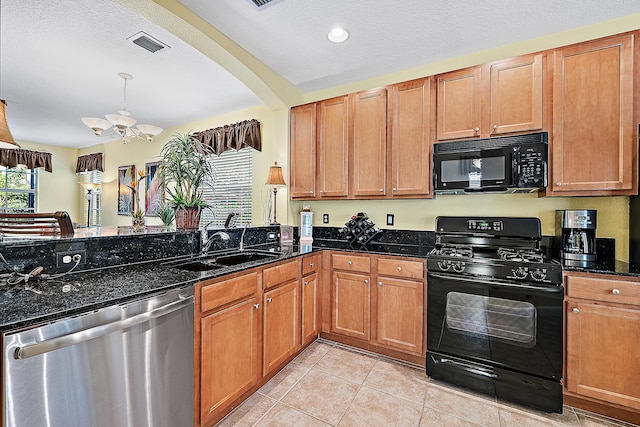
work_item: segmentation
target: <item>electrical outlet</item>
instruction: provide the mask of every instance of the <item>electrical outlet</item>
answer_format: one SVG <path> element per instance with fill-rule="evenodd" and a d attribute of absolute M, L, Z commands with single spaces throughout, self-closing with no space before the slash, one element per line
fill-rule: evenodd
<path fill-rule="evenodd" d="M 325 213 L 324 215 L 323 213 L 323 219 L 322 217 L 323 224 L 328 224 L 329 222 L 329 214 Z"/>
<path fill-rule="evenodd" d="M 387 214 L 387 218 L 386 223 L 387 226 L 393 226 L 394 224 L 394 214 Z"/>
<path fill-rule="evenodd" d="M 56 264 L 57 268 L 64 267 L 71 267 L 75 265 L 74 256 L 79 254 L 80 258 L 79 266 L 86 264 L 86 250 L 73 250 L 71 251 L 59 252 L 55 252 L 56 258 Z"/>

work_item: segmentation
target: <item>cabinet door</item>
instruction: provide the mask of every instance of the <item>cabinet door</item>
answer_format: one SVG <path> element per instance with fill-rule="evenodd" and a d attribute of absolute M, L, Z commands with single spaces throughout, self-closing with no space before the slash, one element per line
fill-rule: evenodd
<path fill-rule="evenodd" d="M 201 378 L 200 385 L 201 405 L 200 409 L 201 421 L 203 425 L 216 416 L 218 410 L 223 410 L 231 402 L 257 383 L 260 377 L 259 340 L 259 316 L 260 312 L 257 298 L 253 298 L 208 316 L 201 319 Z"/>
<path fill-rule="evenodd" d="M 431 122 L 433 77 L 395 85 L 390 89 L 389 110 L 392 118 L 391 133 L 391 174 L 392 196 L 428 196 L 431 192 L 431 161 L 432 127 Z"/>
<path fill-rule="evenodd" d="M 295 280 L 264 293 L 263 330 L 264 347 L 263 352 L 263 376 L 275 368 L 296 352 L 299 347 L 300 333 L 298 320 L 299 312 L 298 308 L 299 288 L 299 280 Z"/>
<path fill-rule="evenodd" d="M 361 196 L 384 196 L 386 192 L 387 132 L 387 93 L 386 88 L 381 88 L 360 92 L 353 95 L 353 149 L 351 159 L 351 170 L 352 195 L 356 197 Z"/>
<path fill-rule="evenodd" d="M 640 377 L 640 353 L 638 349 L 638 340 L 640 336 L 640 309 L 614 307 L 602 304 L 567 301 L 567 389 L 575 393 L 640 410 L 640 387 L 637 382 Z"/>
<path fill-rule="evenodd" d="M 290 197 L 293 199 L 307 199 L 315 197 L 316 165 L 316 131 L 317 105 L 314 103 L 291 108 L 290 119 L 291 156 L 290 179 Z"/>
<path fill-rule="evenodd" d="M 637 165 L 634 158 L 637 130 L 637 125 L 634 121 L 633 50 L 633 35 L 627 34 L 570 46 L 555 50 L 554 58 L 552 162 L 550 184 L 554 195 L 577 195 L 630 194 L 637 191 Z"/>
<path fill-rule="evenodd" d="M 415 354 L 421 354 L 423 350 L 424 320 L 424 309 L 423 304 L 424 286 L 422 281 L 406 280 L 383 277 L 379 277 L 377 284 L 377 343 Z"/>
<path fill-rule="evenodd" d="M 346 197 L 348 193 L 348 121 L 349 110 L 348 95 L 323 101 L 320 104 L 320 123 L 318 147 L 319 165 L 318 177 L 319 181 L 319 197 Z"/>
<path fill-rule="evenodd" d="M 490 135 L 497 135 L 514 132 L 534 131 L 542 129 L 543 111 L 543 54 L 536 54 L 512 59 L 492 64 L 490 68 L 491 92 L 490 102 L 491 102 L 489 123 L 488 123 Z"/>
<path fill-rule="evenodd" d="M 316 272 L 302 278 L 302 303 L 301 307 L 302 311 L 301 321 L 302 337 L 302 343 L 303 345 L 314 340 L 317 336 L 319 331 L 319 325 L 318 318 L 319 314 L 318 299 L 318 276 Z"/>
<path fill-rule="evenodd" d="M 335 333 L 358 338 L 366 340 L 370 340 L 370 277 L 366 275 L 355 274 L 339 272 L 333 272 L 332 281 L 332 314 L 331 331 Z"/>
<path fill-rule="evenodd" d="M 482 79 L 481 67 L 479 66 L 443 74 L 436 77 L 437 85 L 437 139 L 441 140 L 465 138 L 479 137 L 481 122 L 481 103 L 482 93 L 481 89 Z"/>

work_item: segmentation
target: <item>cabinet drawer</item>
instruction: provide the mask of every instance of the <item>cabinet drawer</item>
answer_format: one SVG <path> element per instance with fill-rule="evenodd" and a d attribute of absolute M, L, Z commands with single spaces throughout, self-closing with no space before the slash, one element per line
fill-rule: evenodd
<path fill-rule="evenodd" d="M 575 276 L 569 275 L 566 277 L 567 293 L 568 297 L 587 299 L 633 305 L 640 305 L 640 282 L 636 282 L 624 280 L 618 280 L 601 277 L 595 277 Z"/>
<path fill-rule="evenodd" d="M 299 265 L 298 260 L 289 262 L 265 269 L 263 273 L 263 285 L 264 289 L 272 287 L 281 283 L 297 279 L 299 272 Z"/>
<path fill-rule="evenodd" d="M 418 261 L 400 260 L 389 258 L 380 258 L 378 261 L 378 275 L 404 277 L 409 278 L 422 279 L 424 276 L 425 267 L 423 263 Z"/>
<path fill-rule="evenodd" d="M 349 254 L 332 254 L 332 268 L 337 269 L 351 271 L 366 272 L 366 273 L 370 272 L 370 261 L 369 257 L 367 257 Z"/>
<path fill-rule="evenodd" d="M 215 308 L 240 299 L 255 295 L 258 289 L 259 281 L 259 273 L 251 273 L 235 278 L 221 281 L 203 286 L 201 290 L 201 311 L 205 312 Z"/>
<path fill-rule="evenodd" d="M 321 258 L 321 254 L 310 256 L 305 256 L 302 261 L 303 264 L 302 269 L 302 274 L 305 275 L 309 274 L 318 270 L 320 266 Z"/>

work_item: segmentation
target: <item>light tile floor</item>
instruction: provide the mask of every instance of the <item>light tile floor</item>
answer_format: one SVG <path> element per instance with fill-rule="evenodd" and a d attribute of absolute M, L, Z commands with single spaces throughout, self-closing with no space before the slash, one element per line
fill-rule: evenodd
<path fill-rule="evenodd" d="M 473 427 L 482 426 L 496 427 L 559 426 L 590 427 L 632 426 L 629 424 L 566 406 L 562 414 L 547 414 L 463 390 L 429 379 L 423 369 L 377 355 L 324 340 L 318 340 L 312 344 L 270 381 L 220 422 L 217 426 L 293 426 L 297 427 L 312 426 L 421 426 Z"/>

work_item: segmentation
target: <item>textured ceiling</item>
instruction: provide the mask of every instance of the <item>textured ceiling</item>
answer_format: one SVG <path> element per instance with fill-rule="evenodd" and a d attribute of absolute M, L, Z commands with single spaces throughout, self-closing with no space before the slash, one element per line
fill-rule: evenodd
<path fill-rule="evenodd" d="M 322 0 L 318 1 L 282 0 L 257 9 L 249 0 L 179 0 L 185 5 L 304 92 L 314 91 L 365 79 L 453 57 L 640 12 L 640 0 L 459 0 L 449 1 L 405 0 Z M 327 32 L 335 26 L 341 26 L 349 31 L 351 36 L 345 43 L 337 45 L 327 41 Z"/>
<path fill-rule="evenodd" d="M 177 31 L 162 18 L 158 19 L 139 11 L 164 9 L 150 0 L 0 0 L 0 97 L 8 101 L 7 113 L 10 129 L 16 139 L 72 147 L 89 146 L 100 142 L 79 119 L 84 116 L 101 117 L 122 108 L 124 83 L 116 74 L 126 72 L 134 76 L 127 89 L 127 108 L 139 122 L 154 124 L 164 128 L 247 108 L 264 102 L 266 96 L 248 82 L 259 74 L 245 68 L 234 69 L 228 65 L 233 52 L 222 59 L 220 46 L 208 39 L 199 38 L 198 50 L 192 46 L 196 31 Z M 400 0 L 277 0 L 259 9 L 249 0 L 158 0 L 162 4 L 182 4 L 211 24 L 247 52 L 304 93 L 334 87 L 457 56 L 640 12 L 640 0 L 464 0 L 450 1 Z M 125 40 L 139 31 L 143 31 L 171 46 L 169 50 L 154 55 Z M 351 39 L 337 46 L 327 41 L 326 34 L 334 25 L 343 25 L 351 34 Z"/>

